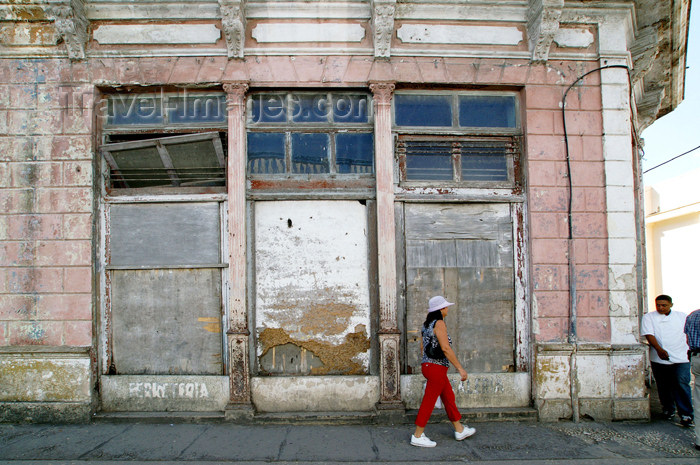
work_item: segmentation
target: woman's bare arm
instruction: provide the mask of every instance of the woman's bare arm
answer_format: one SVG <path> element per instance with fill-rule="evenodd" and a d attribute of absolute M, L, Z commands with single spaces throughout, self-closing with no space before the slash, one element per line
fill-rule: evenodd
<path fill-rule="evenodd" d="M 467 373 L 462 366 L 457 358 L 456 354 L 450 346 L 446 326 L 443 320 L 438 320 L 434 327 L 434 332 L 438 340 L 440 346 L 447 359 L 453 364 L 460 374 L 461 380 L 464 381 L 467 379 Z"/>

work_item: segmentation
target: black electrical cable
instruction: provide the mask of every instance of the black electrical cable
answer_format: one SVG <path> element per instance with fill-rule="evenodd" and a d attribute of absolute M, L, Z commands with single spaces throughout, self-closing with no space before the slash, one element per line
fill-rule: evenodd
<path fill-rule="evenodd" d="M 574 255 L 573 227 L 572 220 L 573 188 L 568 135 L 566 124 L 566 98 L 569 92 L 573 87 L 587 76 L 595 72 L 599 72 L 604 69 L 617 68 L 625 69 L 627 71 L 629 95 L 630 114 L 632 114 L 632 89 L 630 71 L 626 65 L 608 65 L 591 70 L 577 78 L 566 90 L 562 99 L 562 115 L 564 136 L 566 152 L 567 170 L 568 204 L 567 210 L 568 218 L 568 256 L 569 288 L 569 318 L 568 341 L 573 347 L 570 362 L 570 375 L 571 403 L 573 420 L 578 423 L 579 417 L 578 385 L 576 371 L 578 345 L 577 332 L 577 310 L 576 273 Z M 632 121 L 632 131 L 637 146 L 639 145 L 635 126 Z"/>
<path fill-rule="evenodd" d="M 650 168 L 642 172 L 644 173 L 644 174 L 654 169 L 664 165 L 681 157 L 693 152 L 694 151 L 698 149 L 700 149 L 700 146 L 698 146 L 678 155 L 668 160 Z"/>
<path fill-rule="evenodd" d="M 630 115 L 632 113 L 631 109 L 632 103 L 632 89 L 630 71 L 629 67 L 625 65 L 606 65 L 589 71 L 580 76 L 571 84 L 567 88 L 563 96 L 561 105 L 565 146 L 566 153 L 567 171 L 568 206 L 567 205 L 568 233 L 568 242 L 569 296 L 570 311 L 568 335 L 568 339 L 570 343 L 577 344 L 577 316 L 576 305 L 577 303 L 575 265 L 573 257 L 573 236 L 572 207 L 573 195 L 572 176 L 569 145 L 566 124 L 566 99 L 570 90 L 587 76 L 591 74 L 602 70 L 614 68 L 624 69 L 627 71 L 629 94 Z M 636 129 L 632 121 L 632 133 L 639 147 Z"/>
<path fill-rule="evenodd" d="M 605 69 L 618 68 L 627 70 L 628 79 L 628 83 L 630 91 L 630 104 L 631 106 L 632 87 L 631 89 L 630 72 L 629 67 L 625 65 L 606 65 L 589 71 L 582 75 L 567 87 L 562 99 L 562 113 L 564 137 L 566 154 L 569 201 L 568 200 L 569 239 L 573 239 L 571 218 L 572 214 L 572 196 L 573 198 L 572 188 L 570 154 L 566 124 L 566 99 L 569 92 L 572 88 L 587 76 L 595 72 L 598 72 Z M 636 138 L 636 131 L 635 133 L 635 140 Z"/>

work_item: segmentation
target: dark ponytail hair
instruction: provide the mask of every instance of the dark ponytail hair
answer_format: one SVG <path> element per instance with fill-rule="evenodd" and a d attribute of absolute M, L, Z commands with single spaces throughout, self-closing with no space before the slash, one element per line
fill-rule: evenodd
<path fill-rule="evenodd" d="M 426 328 L 434 321 L 439 320 L 443 320 L 442 312 L 440 310 L 436 310 L 428 313 L 425 321 L 423 325 L 425 329 Z"/>

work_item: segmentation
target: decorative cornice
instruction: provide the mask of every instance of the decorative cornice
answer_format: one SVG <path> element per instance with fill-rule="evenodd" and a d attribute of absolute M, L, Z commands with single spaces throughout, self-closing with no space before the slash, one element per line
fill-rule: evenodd
<path fill-rule="evenodd" d="M 389 58 L 391 55 L 391 41 L 393 36 L 394 26 L 394 21 L 396 10 L 396 0 L 372 0 L 372 16 L 374 48 L 374 54 L 375 58 Z"/>
<path fill-rule="evenodd" d="M 89 21 L 86 16 L 84 0 L 66 0 L 59 3 L 46 6 L 46 16 L 54 20 L 56 30 L 58 31 L 66 45 L 70 60 L 80 60 L 85 59 L 85 52 L 88 36 L 87 32 Z"/>
<path fill-rule="evenodd" d="M 246 18 L 245 14 L 246 0 L 218 0 L 220 7 L 221 17 L 223 30 L 227 46 L 227 52 L 229 59 L 236 58 L 244 58 L 244 52 Z"/>
<path fill-rule="evenodd" d="M 564 4 L 564 0 L 529 0 L 528 21 L 528 30 L 529 46 L 532 62 L 546 62 L 548 59 L 549 52 L 553 39 L 559 28 L 559 22 Z"/>

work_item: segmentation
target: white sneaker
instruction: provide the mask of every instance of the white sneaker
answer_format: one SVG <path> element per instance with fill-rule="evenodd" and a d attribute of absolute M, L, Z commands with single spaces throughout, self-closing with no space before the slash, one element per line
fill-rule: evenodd
<path fill-rule="evenodd" d="M 414 446 L 421 447 L 435 447 L 437 443 L 433 441 L 426 437 L 424 433 L 419 437 L 416 437 L 412 434 L 410 444 Z"/>
<path fill-rule="evenodd" d="M 456 440 L 460 441 L 464 439 L 473 435 L 476 431 L 475 429 L 464 425 L 463 431 L 461 433 L 456 431 L 455 431 L 454 435 Z"/>

